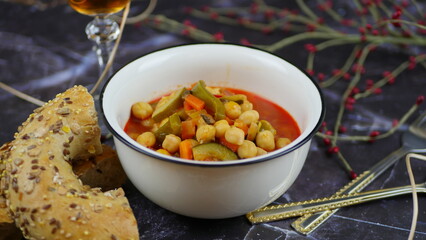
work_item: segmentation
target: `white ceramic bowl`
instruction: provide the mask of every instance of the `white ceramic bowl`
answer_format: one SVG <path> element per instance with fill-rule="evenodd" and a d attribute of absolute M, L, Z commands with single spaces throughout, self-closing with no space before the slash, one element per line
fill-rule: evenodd
<path fill-rule="evenodd" d="M 273 201 L 282 195 L 292 184 L 300 172 L 308 153 L 311 139 L 319 127 L 324 115 L 324 106 L 322 96 L 317 85 L 304 73 L 286 61 L 272 54 L 253 48 L 229 44 L 194 44 L 168 48 L 145 55 L 129 63 L 113 75 L 103 89 L 101 96 L 101 108 L 108 127 L 113 135 L 116 148 L 122 164 L 130 180 L 142 194 L 160 206 L 174 212 L 191 217 L 204 218 L 225 218 L 243 215 Z M 149 101 L 182 86 L 188 86 L 202 79 L 208 85 L 232 87 L 254 92 L 280 105 L 294 117 L 301 129 L 301 136 L 286 147 L 259 157 L 243 160 L 216 162 L 205 162 L 182 159 L 159 154 L 152 150 L 143 147 L 129 137 L 123 130 L 126 123 L 129 118 L 131 105 L 138 101 Z"/>

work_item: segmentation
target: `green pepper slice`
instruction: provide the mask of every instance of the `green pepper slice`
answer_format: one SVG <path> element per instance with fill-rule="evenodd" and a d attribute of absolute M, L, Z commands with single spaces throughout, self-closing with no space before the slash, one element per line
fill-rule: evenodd
<path fill-rule="evenodd" d="M 201 80 L 193 87 L 192 91 L 191 89 L 193 95 L 199 98 L 205 102 L 206 108 L 210 111 L 214 113 L 214 118 L 217 122 L 217 120 L 225 119 L 225 108 L 223 103 L 217 98 L 210 93 L 206 88 L 205 81 Z"/>
<path fill-rule="evenodd" d="M 157 143 L 162 143 L 167 135 L 172 134 L 179 136 L 181 133 L 181 121 L 179 115 L 179 113 L 173 113 L 169 118 L 166 123 L 165 123 L 157 129 L 154 133 Z"/>
<path fill-rule="evenodd" d="M 207 143 L 196 145 L 198 146 L 193 147 L 193 154 L 194 160 L 209 161 L 209 160 L 213 161 L 218 160 L 222 161 L 227 160 L 237 160 L 238 158 L 236 154 L 231 150 L 225 146 L 218 143 L 210 142 L 212 143 Z"/>
<path fill-rule="evenodd" d="M 241 104 L 245 101 L 243 100 L 247 100 L 247 97 L 245 95 L 241 94 L 236 94 L 234 95 L 224 96 L 220 98 L 221 100 L 232 101 L 236 102 L 237 104 Z"/>
<path fill-rule="evenodd" d="M 268 130 L 272 132 L 274 136 L 275 134 L 276 136 L 277 131 L 276 130 L 272 125 L 272 124 L 265 120 L 260 120 L 259 123 L 259 132 L 264 130 Z"/>
<path fill-rule="evenodd" d="M 182 87 L 182 89 L 176 91 L 170 95 L 166 101 L 159 106 L 157 106 L 152 114 L 152 118 L 155 122 L 159 122 L 173 114 L 175 111 L 183 106 L 183 101 L 182 96 L 186 89 Z"/>

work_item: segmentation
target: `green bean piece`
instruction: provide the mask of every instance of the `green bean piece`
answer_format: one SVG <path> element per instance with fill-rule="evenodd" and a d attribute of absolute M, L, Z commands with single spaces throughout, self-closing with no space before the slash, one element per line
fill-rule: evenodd
<path fill-rule="evenodd" d="M 275 136 L 277 132 L 276 130 L 268 121 L 264 120 L 260 120 L 259 123 L 259 132 L 264 130 L 268 130 L 272 132 L 274 136 Z"/>
<path fill-rule="evenodd" d="M 205 102 L 205 105 L 208 110 L 214 113 L 214 118 L 217 122 L 217 120 L 225 119 L 225 108 L 223 103 L 217 98 L 210 93 L 206 88 L 205 81 L 201 80 L 193 87 L 192 92 L 192 94 Z"/>

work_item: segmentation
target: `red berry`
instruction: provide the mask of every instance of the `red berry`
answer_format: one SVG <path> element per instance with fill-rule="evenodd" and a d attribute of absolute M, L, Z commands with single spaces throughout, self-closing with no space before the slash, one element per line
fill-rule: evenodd
<path fill-rule="evenodd" d="M 350 178 L 353 179 L 357 178 L 358 176 L 352 169 L 350 172 Z"/>
<path fill-rule="evenodd" d="M 315 73 L 313 69 L 306 69 L 306 71 L 310 76 L 314 76 L 315 74 Z"/>
<path fill-rule="evenodd" d="M 397 9 L 392 15 L 392 19 L 399 19 L 401 17 L 402 13 L 403 12 L 399 9 Z"/>
<path fill-rule="evenodd" d="M 333 154 L 338 153 L 340 151 L 339 147 L 335 146 L 334 147 L 330 147 L 327 151 L 328 153 Z"/>
<path fill-rule="evenodd" d="M 346 109 L 350 111 L 352 111 L 354 108 L 353 104 L 350 104 L 346 103 L 345 106 Z"/>
<path fill-rule="evenodd" d="M 305 46 L 304 46 L 307 51 L 311 53 L 313 53 L 317 51 L 317 49 L 315 45 L 313 44 L 305 44 Z"/>
<path fill-rule="evenodd" d="M 270 19 L 274 17 L 275 16 L 275 12 L 272 10 L 265 10 L 264 15 L 266 19 Z"/>
<path fill-rule="evenodd" d="M 349 104 L 355 104 L 356 100 L 356 99 L 352 97 L 348 97 L 346 100 L 346 103 Z"/>
<path fill-rule="evenodd" d="M 272 33 L 272 28 L 270 27 L 263 27 L 261 31 L 262 31 L 262 33 L 266 35 Z"/>
<path fill-rule="evenodd" d="M 366 24 L 366 29 L 370 31 L 371 29 L 372 31 L 372 25 L 370 24 Z"/>
<path fill-rule="evenodd" d="M 247 46 L 251 46 L 251 43 L 247 40 L 249 39 L 244 38 L 243 37 L 240 41 L 241 44 Z"/>
<path fill-rule="evenodd" d="M 215 41 L 219 42 L 224 40 L 224 34 L 222 32 L 218 32 L 214 34 L 213 37 L 215 40 Z"/>
<path fill-rule="evenodd" d="M 381 134 L 380 133 L 379 131 L 373 131 L 370 133 L 370 137 L 376 137 Z"/>
<path fill-rule="evenodd" d="M 190 30 L 187 28 L 186 28 L 182 30 L 181 33 L 181 34 L 185 36 L 189 36 L 190 34 Z"/>
<path fill-rule="evenodd" d="M 219 17 L 219 14 L 216 12 L 212 12 L 210 15 L 210 19 L 215 20 Z"/>
<path fill-rule="evenodd" d="M 325 74 L 321 73 L 319 73 L 318 72 L 317 77 L 319 81 L 323 81 L 325 78 Z"/>
<path fill-rule="evenodd" d="M 327 138 L 324 138 L 323 141 L 326 146 L 331 145 L 331 140 Z"/>
<path fill-rule="evenodd" d="M 380 88 L 376 88 L 375 90 L 374 88 L 374 93 L 377 94 L 377 95 L 382 93 L 382 89 Z"/>
<path fill-rule="evenodd" d="M 416 104 L 419 105 L 423 103 L 425 99 L 426 98 L 422 95 L 420 96 L 418 96 L 416 100 Z"/>
<path fill-rule="evenodd" d="M 370 138 L 369 142 L 374 142 L 375 141 L 375 137 L 376 137 L 381 134 L 380 133 L 379 131 L 372 131 L 369 136 L 370 136 Z"/>
<path fill-rule="evenodd" d="M 392 126 L 394 127 L 398 125 L 399 124 L 399 120 L 398 119 L 394 119 L 392 122 Z"/>
<path fill-rule="evenodd" d="M 352 96 L 353 95 L 360 93 L 360 89 L 358 87 L 354 87 L 351 92 Z"/>

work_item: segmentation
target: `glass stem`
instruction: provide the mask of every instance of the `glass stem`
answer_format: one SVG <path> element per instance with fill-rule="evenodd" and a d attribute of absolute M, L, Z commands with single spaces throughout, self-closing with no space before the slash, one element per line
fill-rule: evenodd
<path fill-rule="evenodd" d="M 120 31 L 119 26 L 116 22 L 108 17 L 108 15 L 101 15 L 95 17 L 86 27 L 86 33 L 88 38 L 94 42 L 94 50 L 97 56 L 99 65 L 99 76 L 102 74 L 110 56 L 111 51 L 115 41 L 119 35 Z M 112 66 L 108 71 L 107 77 L 111 75 L 113 71 Z"/>

